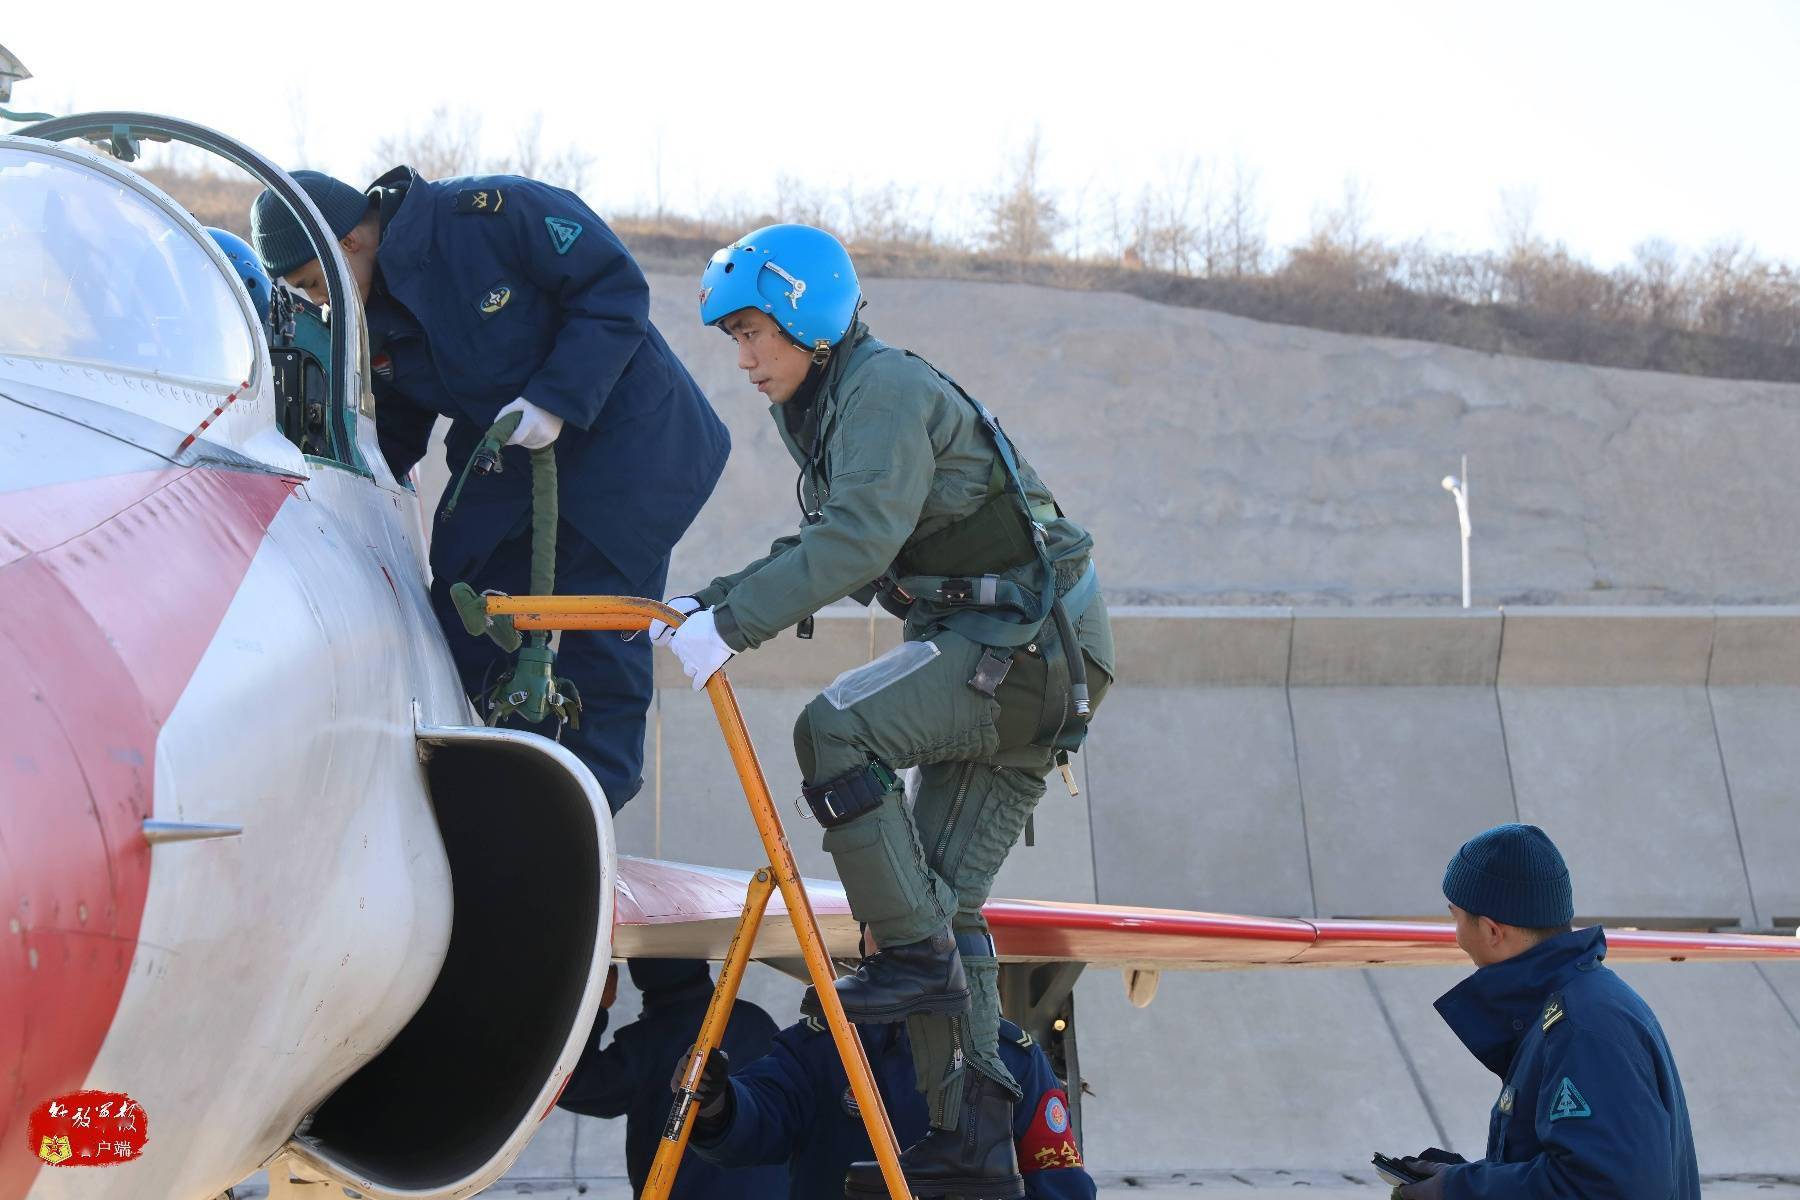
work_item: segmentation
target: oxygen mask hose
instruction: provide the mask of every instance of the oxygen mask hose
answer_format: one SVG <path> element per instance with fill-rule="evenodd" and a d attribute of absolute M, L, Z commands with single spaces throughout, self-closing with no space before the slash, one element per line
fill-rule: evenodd
<path fill-rule="evenodd" d="M 502 417 L 491 426 L 480 442 L 459 476 L 449 499 L 442 510 L 446 519 L 454 512 L 464 486 L 470 474 L 483 475 L 502 472 L 504 468 L 501 452 L 516 430 L 523 417 L 523 412 L 514 412 Z"/>
<path fill-rule="evenodd" d="M 488 616 L 486 595 L 478 593 L 465 581 L 451 587 L 451 598 L 469 634 L 490 636 L 505 652 L 518 654 L 507 674 L 486 696 L 487 720 L 493 726 L 515 716 L 532 725 L 556 716 L 558 739 L 563 726 L 578 727 L 583 702 L 571 681 L 555 676 L 555 653 L 548 630 L 533 633 L 527 643 L 520 635 L 510 615 Z M 532 481 L 530 591 L 534 596 L 554 595 L 559 504 L 557 470 L 554 446 L 530 450 Z M 496 421 L 478 444 L 442 512 L 449 519 L 469 476 L 495 474 L 504 471 L 502 452 L 524 416 L 516 411 Z"/>
<path fill-rule="evenodd" d="M 1073 712 L 1077 719 L 1087 721 L 1091 712 L 1089 691 L 1083 650 L 1076 640 L 1074 631 L 1060 599 L 1052 604 L 1052 614 L 1064 656 L 1068 664 Z"/>
<path fill-rule="evenodd" d="M 487 616 L 485 600 L 465 582 L 458 582 L 451 587 L 451 599 L 468 632 L 473 636 L 489 635 L 507 653 L 518 650 L 522 642 L 509 615 L 492 620 Z M 511 413 L 495 422 L 484 436 L 459 476 L 442 514 L 446 520 L 453 514 L 469 474 L 485 475 L 503 471 L 501 451 L 517 428 L 523 413 Z"/>

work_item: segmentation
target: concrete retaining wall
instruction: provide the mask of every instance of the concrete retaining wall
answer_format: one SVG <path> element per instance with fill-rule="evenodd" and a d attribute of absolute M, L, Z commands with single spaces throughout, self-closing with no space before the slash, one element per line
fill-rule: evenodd
<path fill-rule="evenodd" d="M 1282 915 L 1439 915 L 1441 866 L 1464 838 L 1512 818 L 1544 824 L 1570 858 L 1580 913 L 1604 918 L 1719 919 L 1757 928 L 1800 913 L 1800 609 L 1546 609 L 1509 611 L 1125 608 L 1114 612 L 1122 676 L 1078 761 L 1083 795 L 1071 798 L 1055 779 L 1036 819 L 1038 846 L 1014 850 L 996 894 Z M 1397 969 L 1168 975 L 1149 1010 L 1131 1008 L 1116 974 L 1090 974 L 1077 989 L 1089 1158 L 1109 1170 L 1211 1167 L 1356 1167 L 1377 1147 L 1409 1149 L 1431 1142 L 1478 1154 L 1497 1082 L 1467 1056 L 1429 1007 L 1462 971 Z M 1706 1171 L 1800 1173 L 1800 1151 L 1786 1135 L 1800 1104 L 1800 969 L 1669 965 L 1628 969 L 1667 1026 L 1685 1079 Z M 708 705 L 662 660 L 649 785 L 618 820 L 624 851 L 745 868 L 759 851 Z M 897 622 L 834 609 L 809 644 L 785 638 L 733 664 L 744 710 L 777 798 L 797 795 L 791 720 L 822 684 L 893 644 Z M 556 1114 L 513 1174 L 520 1179 L 622 1175 L 621 1127 Z M 793 1020 L 800 986 L 758 967 L 746 987 L 779 1021 Z M 783 815 L 804 870 L 831 875 L 815 830 L 790 809 Z M 635 1000 L 627 987 L 615 1020 L 629 1020 Z"/>

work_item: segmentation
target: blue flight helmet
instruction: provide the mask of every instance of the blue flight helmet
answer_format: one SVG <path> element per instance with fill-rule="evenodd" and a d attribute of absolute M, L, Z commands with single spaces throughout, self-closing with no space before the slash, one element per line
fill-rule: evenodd
<path fill-rule="evenodd" d="M 233 265 L 250 295 L 253 307 L 260 321 L 267 322 L 272 298 L 272 286 L 270 276 L 251 246 L 237 235 L 220 228 L 208 227 L 206 231 Z"/>
<path fill-rule="evenodd" d="M 716 325 L 734 312 L 753 307 L 769 314 L 796 344 L 821 356 L 839 344 L 851 329 L 861 300 L 860 287 L 851 258 L 842 244 L 826 231 L 802 224 L 778 224 L 755 230 L 714 254 L 703 274 L 700 293 L 700 319 L 704 325 Z"/>

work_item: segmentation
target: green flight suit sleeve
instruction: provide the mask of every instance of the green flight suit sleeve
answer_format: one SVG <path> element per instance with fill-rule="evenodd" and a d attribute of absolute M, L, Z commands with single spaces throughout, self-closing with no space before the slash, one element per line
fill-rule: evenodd
<path fill-rule="evenodd" d="M 769 553 L 736 572 L 715 578 L 709 585 L 694 594 L 694 599 L 706 608 L 713 608 L 723 603 L 739 582 L 755 573 L 799 543 L 799 535 L 788 535 L 777 539 L 771 546 Z"/>
<path fill-rule="evenodd" d="M 856 592 L 886 571 L 915 529 L 929 492 L 937 463 L 927 424 L 929 396 L 903 382 L 905 375 L 873 367 L 844 400 L 824 453 L 830 470 L 827 499 L 816 522 L 803 527 L 790 546 L 736 577 L 716 615 L 721 638 L 736 651 L 751 649 L 828 604 Z"/>

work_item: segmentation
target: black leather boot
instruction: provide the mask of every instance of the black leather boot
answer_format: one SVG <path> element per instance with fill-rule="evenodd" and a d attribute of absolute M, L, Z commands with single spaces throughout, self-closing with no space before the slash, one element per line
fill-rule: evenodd
<path fill-rule="evenodd" d="M 970 993 L 955 938 L 947 926 L 924 940 L 882 949 L 864 959 L 855 972 L 837 979 L 834 987 L 850 1021 L 863 1024 L 895 1023 L 910 1015 L 930 1013 L 953 1015 L 968 1010 Z M 810 987 L 802 998 L 801 1011 L 808 1016 L 823 1017 L 823 1010 L 814 991 Z"/>
<path fill-rule="evenodd" d="M 901 1153 L 901 1166 L 910 1192 L 921 1200 L 1019 1200 L 1025 1191 L 1017 1165 L 1012 1127 L 1015 1100 L 1004 1087 L 971 1068 L 966 1075 L 957 1131 L 930 1128 L 925 1137 Z M 846 1200 L 872 1200 L 889 1195 L 877 1162 L 856 1162 L 849 1166 L 845 1182 Z"/>

